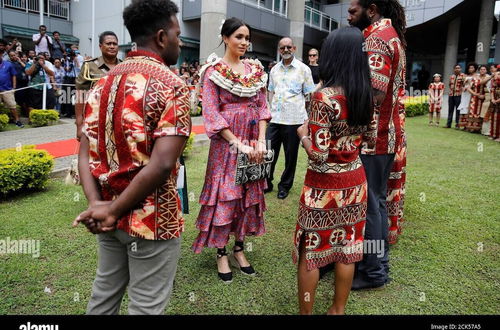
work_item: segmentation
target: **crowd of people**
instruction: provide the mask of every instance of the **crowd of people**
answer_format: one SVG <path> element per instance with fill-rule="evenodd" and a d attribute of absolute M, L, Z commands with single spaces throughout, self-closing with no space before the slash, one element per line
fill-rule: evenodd
<path fill-rule="evenodd" d="M 215 248 L 218 279 L 231 284 L 233 277 L 232 266 L 244 275 L 254 276 L 257 271 L 247 258 L 244 251 L 246 237 L 265 235 L 266 194 L 273 192 L 275 167 L 282 145 L 284 150 L 285 169 L 277 185 L 277 199 L 286 199 L 294 182 L 300 145 L 310 158 L 298 206 L 298 215 L 291 247 L 292 261 L 297 263 L 298 301 L 301 314 L 312 314 L 318 281 L 328 265 L 335 267 L 335 292 L 328 314 L 344 314 L 350 291 L 381 288 L 389 282 L 389 246 L 400 230 L 404 202 L 406 154 L 405 114 L 403 102 L 406 60 L 405 11 L 397 0 L 353 0 L 348 11 L 349 27 L 334 30 L 325 40 L 320 51 L 310 48 L 308 66 L 294 55 L 297 49 L 291 37 L 282 37 L 276 46 L 282 60 L 271 64 L 269 74 L 258 60 L 245 58 L 252 34 L 250 26 L 238 18 L 225 19 L 220 32 L 225 49 L 224 57 L 211 54 L 204 65 L 183 63 L 178 73 L 171 68 L 177 63 L 180 51 L 178 7 L 169 0 L 135 0 L 123 11 L 124 22 L 137 48 L 99 80 L 94 81 L 86 102 L 82 124 L 77 127 L 80 138 L 79 174 L 90 207 L 75 218 L 73 225 L 83 224 L 90 232 L 98 235 L 99 264 L 87 310 L 88 314 L 118 314 L 124 291 L 129 287 L 129 314 L 162 314 L 169 300 L 180 253 L 180 239 L 184 228 L 182 192 L 186 187 L 181 155 L 191 130 L 190 84 L 199 81 L 205 130 L 211 141 L 204 184 L 199 200 L 201 207 L 195 225 L 199 232 L 191 248 L 197 254 L 205 248 Z M 225 250 L 232 235 L 235 241 L 232 251 Z"/>
<path fill-rule="evenodd" d="M 448 84 L 449 89 L 448 104 L 448 116 L 445 128 L 451 128 L 453 120 L 453 116 L 455 113 L 455 128 L 473 133 L 480 133 L 499 143 L 500 140 L 500 65 L 494 63 L 487 65 L 479 65 L 472 62 L 467 64 L 466 69 L 466 73 L 463 73 L 460 64 L 456 64 L 454 68 L 454 73 L 449 77 Z M 445 87 L 440 74 L 434 74 L 434 81 L 428 86 L 429 96 L 429 125 L 434 125 L 439 126 L 439 121 L 444 97 Z M 435 123 L 432 121 L 435 117 Z"/>
<path fill-rule="evenodd" d="M 58 111 L 61 117 L 75 118 L 75 107 L 83 103 L 84 95 L 78 96 L 76 90 L 90 90 L 90 82 L 98 80 L 114 65 L 118 63 L 118 37 L 111 31 L 105 31 L 99 37 L 99 45 L 103 56 L 96 58 L 84 57 L 80 54 L 78 45 L 73 44 L 68 47 L 60 38 L 60 32 L 54 31 L 50 37 L 45 25 L 39 25 L 39 32 L 31 37 L 36 49 L 24 50 L 22 43 L 15 37 L 9 42 L 0 38 L 0 100 L 10 109 L 16 125 L 20 127 L 24 127 L 16 110 L 17 105 L 21 106 L 21 111 L 28 116 L 32 109 L 41 109 L 44 104 L 46 109 L 54 109 Z"/>

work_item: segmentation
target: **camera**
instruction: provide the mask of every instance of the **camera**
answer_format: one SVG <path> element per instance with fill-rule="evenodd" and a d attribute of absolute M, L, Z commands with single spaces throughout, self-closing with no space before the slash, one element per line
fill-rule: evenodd
<path fill-rule="evenodd" d="M 72 58 L 76 57 L 79 53 L 79 51 L 75 50 L 70 49 L 72 48 L 67 48 L 66 51 L 68 57 Z"/>

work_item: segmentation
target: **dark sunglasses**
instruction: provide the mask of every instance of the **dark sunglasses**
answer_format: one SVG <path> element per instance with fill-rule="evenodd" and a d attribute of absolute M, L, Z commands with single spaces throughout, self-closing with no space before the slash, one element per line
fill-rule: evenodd
<path fill-rule="evenodd" d="M 281 50 L 285 50 L 285 48 L 290 50 L 293 49 L 293 46 L 283 46 L 279 48 Z"/>
<path fill-rule="evenodd" d="M 309 54 L 310 57 L 313 57 L 311 56 L 315 57 L 319 54 Z"/>

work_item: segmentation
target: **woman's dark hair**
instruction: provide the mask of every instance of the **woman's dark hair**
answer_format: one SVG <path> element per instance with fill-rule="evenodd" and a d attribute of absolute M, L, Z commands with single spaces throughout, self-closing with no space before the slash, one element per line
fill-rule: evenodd
<path fill-rule="evenodd" d="M 380 15 L 381 15 L 385 18 L 391 19 L 392 25 L 396 31 L 402 44 L 405 49 L 407 45 L 405 36 L 406 30 L 406 17 L 405 10 L 398 0 L 359 0 L 359 2 L 363 8 L 367 9 L 370 5 L 375 4 L 379 10 Z"/>
<path fill-rule="evenodd" d="M 99 36 L 99 43 L 100 45 L 103 44 L 105 37 L 110 36 L 112 36 L 116 38 L 117 41 L 118 39 L 118 38 L 116 34 L 112 31 L 104 31 L 106 32 L 102 32 Z"/>
<path fill-rule="evenodd" d="M 469 73 L 469 70 L 470 66 L 473 66 L 476 72 L 478 69 L 478 64 L 474 62 L 469 62 L 467 65 L 467 73 Z"/>
<path fill-rule="evenodd" d="M 478 70 L 479 70 L 484 67 L 488 72 L 488 66 L 484 64 L 478 66 Z"/>
<path fill-rule="evenodd" d="M 231 17 L 231 18 L 225 20 L 225 21 L 222 26 L 220 33 L 221 37 L 226 36 L 226 37 L 230 37 L 234 32 L 242 26 L 246 26 L 249 30 L 249 35 L 251 36 L 252 31 L 250 27 L 250 26 L 240 19 L 235 17 Z M 222 39 L 219 45 L 223 43 Z"/>
<path fill-rule="evenodd" d="M 341 87 L 347 100 L 348 112 L 349 110 L 348 122 L 349 126 L 362 126 L 367 125 L 371 122 L 373 107 L 373 98 L 369 64 L 368 63 L 367 53 L 363 50 L 364 40 L 363 35 L 359 29 L 355 27 L 345 27 L 331 32 L 323 43 L 321 50 L 322 55 L 319 62 L 320 72 L 320 77 L 323 82 L 323 87 Z"/>
<path fill-rule="evenodd" d="M 127 7 L 125 9 L 123 13 L 124 24 L 129 32 L 133 42 L 143 42 L 161 29 L 164 29 L 172 24 L 172 16 L 178 14 L 178 8 L 176 4 L 169 0 L 132 0 L 132 3 Z"/>

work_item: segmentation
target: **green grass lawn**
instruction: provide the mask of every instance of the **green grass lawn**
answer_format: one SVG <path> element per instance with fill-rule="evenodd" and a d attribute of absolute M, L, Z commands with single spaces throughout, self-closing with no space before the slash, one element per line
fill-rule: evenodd
<path fill-rule="evenodd" d="M 27 124 L 25 124 L 23 128 L 18 127 L 18 126 L 13 123 L 8 123 L 3 129 L 2 131 L 12 131 L 21 129 L 34 128 L 34 126 Z"/>
<path fill-rule="evenodd" d="M 391 250 L 391 275 L 393 280 L 384 290 L 352 293 L 346 310 L 347 314 L 498 314 L 500 310 L 500 240 L 500 144 L 479 135 L 428 126 L 426 116 L 407 119 L 409 145 L 407 187 L 404 231 L 398 243 Z M 41 254 L 38 259 L 28 255 L 0 255 L 0 314 L 83 314 L 85 310 L 96 268 L 96 238 L 82 228 L 72 229 L 70 225 L 74 217 L 86 208 L 86 202 L 79 186 L 67 186 L 60 180 L 52 180 L 46 191 L 15 197 L 0 203 L 0 239 L 33 239 L 41 241 Z M 190 204 L 192 214 L 186 215 L 186 230 L 183 236 L 182 252 L 168 314 L 296 314 L 298 310 L 296 291 L 296 269 L 291 260 L 292 239 L 297 213 L 299 195 L 305 171 L 305 153 L 301 150 L 294 187 L 286 201 L 277 200 L 276 193 L 267 194 L 268 210 L 266 217 L 267 234 L 258 238 L 249 238 L 246 243 L 252 246 L 246 255 L 259 274 L 253 279 L 236 272 L 233 283 L 225 286 L 217 277 L 214 249 L 206 249 L 198 256 L 189 249 L 197 234 L 194 225 L 199 209 L 197 201 L 203 184 L 208 148 L 194 148 L 188 160 L 189 189 L 195 199 Z M 319 284 L 315 313 L 324 314 L 329 306 L 333 293 L 333 276 L 330 272 Z M 277 168 L 278 178 L 283 168 L 283 154 Z M 121 311 L 126 314 L 126 300 Z"/>

